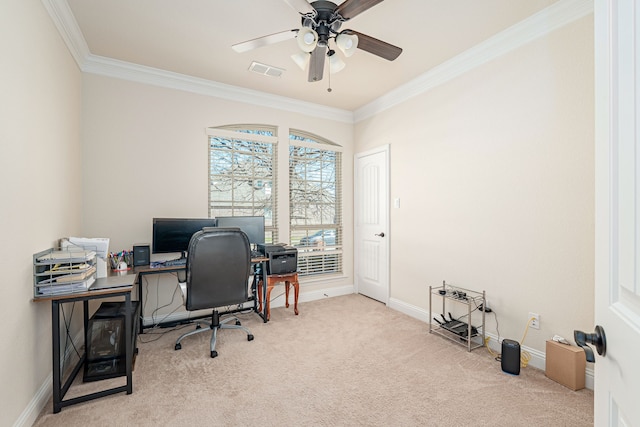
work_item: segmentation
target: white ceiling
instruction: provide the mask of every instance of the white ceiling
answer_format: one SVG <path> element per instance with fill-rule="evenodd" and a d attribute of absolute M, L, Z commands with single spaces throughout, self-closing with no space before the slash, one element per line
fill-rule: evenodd
<path fill-rule="evenodd" d="M 349 28 L 403 48 L 403 52 L 393 63 L 361 50 L 345 60 L 347 68 L 330 77 L 332 92 L 327 91 L 329 85 L 328 72 L 321 82 L 307 83 L 307 72 L 298 68 L 289 56 L 299 51 L 294 39 L 237 54 L 230 48 L 233 44 L 300 26 L 300 15 L 283 0 L 67 0 L 91 54 L 154 68 L 330 107 L 353 111 L 426 72 L 559 0 L 386 0 L 345 23 L 342 28 Z M 281 77 L 270 77 L 248 71 L 252 60 L 287 70 Z"/>

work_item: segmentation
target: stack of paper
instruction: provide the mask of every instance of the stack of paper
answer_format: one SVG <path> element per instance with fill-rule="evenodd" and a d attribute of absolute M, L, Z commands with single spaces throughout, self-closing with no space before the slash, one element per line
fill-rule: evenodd
<path fill-rule="evenodd" d="M 37 295 L 53 295 L 68 294 L 86 291 L 95 282 L 95 278 L 96 277 L 92 276 L 81 282 L 77 283 L 65 284 L 45 284 L 41 281 L 37 287 Z"/>
<path fill-rule="evenodd" d="M 35 295 L 55 295 L 80 292 L 85 291 L 95 282 L 96 268 L 95 262 L 96 254 L 95 250 L 77 249 L 75 250 L 52 250 L 41 253 L 34 256 L 35 261 L 34 272 Z"/>
<path fill-rule="evenodd" d="M 107 258 L 109 245 L 109 238 L 96 238 L 74 237 L 70 237 L 61 241 L 61 245 L 63 249 L 73 250 L 74 247 L 81 249 L 86 249 L 95 250 L 98 257 L 105 259 Z"/>
<path fill-rule="evenodd" d="M 96 252 L 91 250 L 85 250 L 73 251 L 61 250 L 59 251 L 53 251 L 43 255 L 38 258 L 37 261 L 42 263 L 53 264 L 64 264 L 84 262 L 92 260 L 96 256 Z"/>

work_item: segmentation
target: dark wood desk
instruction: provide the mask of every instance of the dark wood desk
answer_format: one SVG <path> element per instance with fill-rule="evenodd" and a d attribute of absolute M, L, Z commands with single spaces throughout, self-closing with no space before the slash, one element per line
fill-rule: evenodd
<path fill-rule="evenodd" d="M 121 392 L 132 393 L 132 364 L 135 345 L 134 339 L 132 314 L 133 310 L 131 296 L 133 285 L 105 288 L 97 290 L 89 290 L 79 293 L 38 297 L 33 301 L 51 301 L 52 309 L 52 343 L 53 349 L 52 353 L 53 369 L 53 412 L 58 413 L 64 407 Z M 86 350 L 87 344 L 89 315 L 88 304 L 89 300 L 114 297 L 123 296 L 125 300 L 125 323 L 126 385 L 112 388 L 65 400 L 63 399 L 87 358 Z M 61 369 L 60 326 L 60 304 L 79 301 L 83 302 L 84 328 L 84 336 L 85 350 L 64 384 Z M 98 279 L 95 284 L 101 284 L 102 279 Z"/>
<path fill-rule="evenodd" d="M 144 276 L 153 274 L 172 273 L 178 273 L 185 272 L 187 266 L 164 266 L 152 267 L 149 265 L 135 267 L 129 274 L 135 274 L 138 287 L 138 299 L 140 306 L 140 314 L 141 320 L 139 323 L 139 333 L 142 334 L 145 327 L 152 327 L 157 325 L 144 326 L 144 316 L 143 292 L 142 288 Z M 258 304 L 257 280 L 252 281 L 252 290 L 253 296 L 247 301 L 253 301 L 253 309 L 263 320 L 266 324 L 268 320 L 266 300 L 266 292 L 260 305 L 264 309 L 259 311 Z M 261 264 L 261 269 L 264 281 L 266 277 L 266 262 L 270 261 L 267 257 L 251 258 L 251 265 Z M 190 319 L 197 319 L 210 317 L 210 313 L 202 316 L 190 317 Z M 228 310 L 219 314 L 227 314 L 242 311 L 240 310 Z M 175 321 L 164 322 L 170 324 L 175 323 Z"/>

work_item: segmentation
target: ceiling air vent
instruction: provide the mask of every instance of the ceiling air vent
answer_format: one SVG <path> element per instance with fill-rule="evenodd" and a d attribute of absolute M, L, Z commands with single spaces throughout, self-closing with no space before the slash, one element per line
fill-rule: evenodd
<path fill-rule="evenodd" d="M 285 70 L 283 69 L 253 61 L 248 69 L 259 74 L 265 75 L 273 77 L 280 77 Z"/>

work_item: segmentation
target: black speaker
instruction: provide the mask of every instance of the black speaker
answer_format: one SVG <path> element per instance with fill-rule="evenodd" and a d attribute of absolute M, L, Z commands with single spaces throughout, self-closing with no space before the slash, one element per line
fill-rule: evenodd
<path fill-rule="evenodd" d="M 501 367 L 503 371 L 515 375 L 519 375 L 520 371 L 520 365 L 521 353 L 520 344 L 516 341 L 508 339 L 504 339 L 502 342 Z"/>
<path fill-rule="evenodd" d="M 150 264 L 150 246 L 147 244 L 137 244 L 133 246 L 133 266 L 142 266 Z"/>

